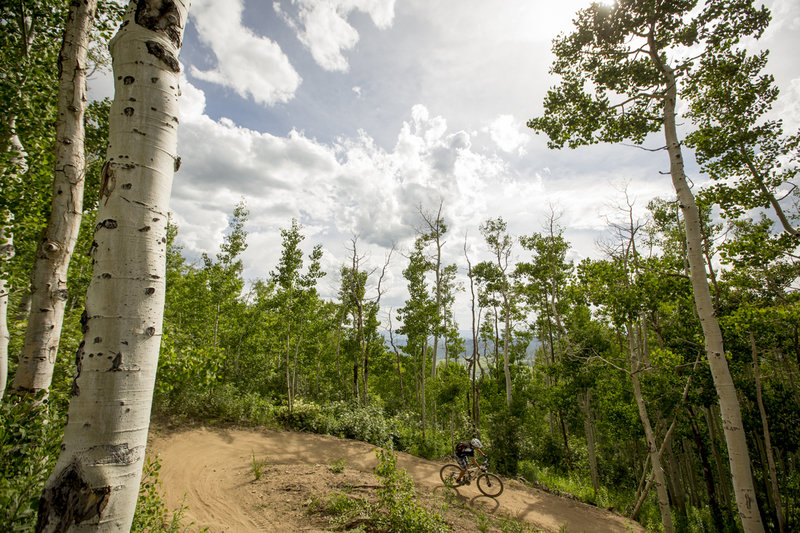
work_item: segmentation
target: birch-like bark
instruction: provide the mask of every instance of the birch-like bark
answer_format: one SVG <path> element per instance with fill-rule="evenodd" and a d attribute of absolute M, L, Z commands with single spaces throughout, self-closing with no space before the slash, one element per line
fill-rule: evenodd
<path fill-rule="evenodd" d="M 678 138 L 675 119 L 677 96 L 677 83 L 675 73 L 669 65 L 663 62 L 656 44 L 654 35 L 652 31 L 648 36 L 649 51 L 652 62 L 664 77 L 665 85 L 663 116 L 664 135 L 670 160 L 670 174 L 684 218 L 688 260 L 694 299 L 704 335 L 706 352 L 712 377 L 718 397 L 737 507 L 745 533 L 762 533 L 764 529 L 757 503 L 741 411 L 734 384 L 725 355 L 722 335 L 711 297 L 703 255 L 703 244 L 699 211 L 685 174 L 681 146 Z"/>
<path fill-rule="evenodd" d="M 8 298 L 8 284 L 6 279 L 0 278 L 0 401 L 4 395 L 7 383 L 8 371 L 8 348 L 10 340 L 10 335 L 7 324 Z M 13 238 L 6 220 L 3 220 L 0 226 L 0 260 L 3 264 L 7 264 L 14 256 L 14 251 Z M 6 271 L 3 266 L 2 271 Z"/>
<path fill-rule="evenodd" d="M 674 532 L 665 475 L 663 470 L 659 451 L 651 425 L 639 383 L 639 373 L 641 369 L 641 360 L 637 352 L 632 325 L 627 325 L 631 365 L 631 378 L 633 386 L 633 390 L 645 434 L 649 456 L 652 464 L 655 484 L 658 498 L 658 502 L 664 529 L 664 533 L 670 533 Z"/>
<path fill-rule="evenodd" d="M 8 378 L 8 349 L 10 341 L 10 334 L 7 323 L 8 309 L 8 299 L 10 287 L 5 277 L 9 263 L 15 254 L 11 224 L 13 220 L 13 214 L 9 212 L 4 212 L 0 221 L 0 261 L 2 265 L 0 269 L 0 401 L 4 395 Z M 10 179 L 14 179 L 27 171 L 27 155 L 21 142 L 16 132 L 15 117 L 11 117 L 9 121 L 9 132 L 8 145 L 11 155 L 9 163 L 13 168 L 14 175 Z"/>
<path fill-rule="evenodd" d="M 161 338 L 165 290 L 166 233 L 172 176 L 178 164 L 177 145 L 179 74 L 178 56 L 189 5 L 189 1 L 131 0 L 120 29 L 110 43 L 115 84 L 115 97 L 109 119 L 109 142 L 93 245 L 94 271 L 87 293 L 83 326 L 84 338 L 76 356 L 77 369 L 61 453 L 40 500 L 37 532 L 118 532 L 130 529 L 136 503 L 145 452 L 153 390 Z"/>
<path fill-rule="evenodd" d="M 399 382 L 399 386 L 401 394 L 402 405 L 404 410 L 406 409 L 406 401 L 404 391 L 402 376 L 401 357 L 398 349 L 394 342 L 393 335 L 393 329 L 391 315 L 391 311 L 390 309 L 388 321 L 388 325 L 390 344 L 395 352 L 397 369 Z"/>
<path fill-rule="evenodd" d="M 70 2 L 62 46 L 58 58 L 59 75 L 53 192 L 50 218 L 43 237 L 38 244 L 31 279 L 31 307 L 23 346 L 12 387 L 14 394 L 32 394 L 49 389 L 52 379 L 68 293 L 67 288 L 67 273 L 80 227 L 83 204 L 83 192 L 86 166 L 84 148 L 84 112 L 86 104 L 86 66 L 90 33 L 97 6 L 97 0 L 87 0 L 83 2 Z"/>

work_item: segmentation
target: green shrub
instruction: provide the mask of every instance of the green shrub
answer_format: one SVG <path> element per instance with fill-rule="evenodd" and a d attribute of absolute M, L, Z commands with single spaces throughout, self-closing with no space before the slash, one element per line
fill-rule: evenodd
<path fill-rule="evenodd" d="M 398 470 L 396 466 L 396 453 L 383 449 L 377 449 L 376 454 L 378 461 L 375 473 L 379 480 L 380 484 L 378 495 L 380 502 L 380 508 L 384 510 L 384 514 L 378 517 L 377 524 L 385 530 L 400 533 L 437 533 L 450 531 L 450 527 L 441 516 L 422 507 L 416 501 L 416 495 L 412 479 L 405 470 Z"/>
<path fill-rule="evenodd" d="M 342 473 L 345 468 L 347 463 L 346 459 L 340 459 L 332 462 L 328 466 L 332 473 Z"/>
<path fill-rule="evenodd" d="M 64 408 L 52 395 L 50 402 L 41 402 L 42 397 L 19 399 L 8 397 L 0 405 L 0 521 L 5 531 L 21 532 L 34 531 L 39 500 L 45 483 L 57 460 L 65 422 Z"/>

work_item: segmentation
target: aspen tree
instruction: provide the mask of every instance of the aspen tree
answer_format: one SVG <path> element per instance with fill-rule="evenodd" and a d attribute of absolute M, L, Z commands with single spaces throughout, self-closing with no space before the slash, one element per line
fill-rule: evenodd
<path fill-rule="evenodd" d="M 97 7 L 97 0 L 88 0 L 84 2 L 72 2 L 69 7 L 62 46 L 58 59 L 59 75 L 53 191 L 50 217 L 44 234 L 38 244 L 31 280 L 31 309 L 22 350 L 11 391 L 17 394 L 32 394 L 49 389 L 53 375 L 67 298 L 67 273 L 79 232 L 83 207 L 83 194 L 86 165 L 84 149 L 84 115 L 86 104 L 86 76 L 89 39 Z"/>
<path fill-rule="evenodd" d="M 7 266 L 15 254 L 14 244 L 11 223 L 14 216 L 9 212 L 2 212 L 0 216 L 0 259 L 2 266 L 0 270 L 0 400 L 4 396 L 8 377 L 8 350 L 10 339 L 7 320 L 8 308 L 9 284 L 5 277 L 7 273 Z M 9 161 L 12 167 L 13 177 L 17 177 L 27 171 L 26 154 L 15 128 L 15 118 L 11 117 L 10 127 L 9 147 L 12 153 Z"/>
<path fill-rule="evenodd" d="M 115 97 L 109 120 L 109 142 L 93 246 L 94 269 L 86 299 L 86 308 L 82 322 L 84 337 L 76 355 L 77 368 L 61 454 L 41 497 L 37 527 L 38 532 L 129 531 L 133 519 L 144 457 L 162 327 L 168 205 L 173 173 L 178 168 L 177 145 L 179 63 L 178 57 L 189 6 L 189 1 L 131 0 L 121 27 L 110 43 L 115 83 Z"/>
<path fill-rule="evenodd" d="M 617 143 L 628 139 L 641 145 L 649 133 L 659 132 L 665 137 L 663 148 L 669 156 L 669 173 L 683 215 L 690 277 L 697 314 L 703 331 L 706 354 L 719 402 L 738 512 L 745 533 L 762 533 L 764 529 L 756 497 L 741 411 L 725 353 L 721 331 L 711 296 L 703 252 L 703 236 L 699 211 L 684 168 L 681 140 L 678 135 L 676 118 L 678 98 L 684 94 L 684 80 L 697 77 L 697 58 L 709 54 L 717 47 L 732 47 L 745 37 L 759 37 L 768 23 L 769 13 L 765 8 L 757 9 L 751 1 L 707 1 L 697 8 L 696 2 L 677 0 L 619 0 L 610 6 L 596 3 L 578 13 L 574 21 L 577 31 L 555 39 L 553 48 L 556 58 L 550 71 L 562 77 L 560 84 L 549 91 L 544 102 L 545 114 L 528 122 L 529 127 L 548 134 L 550 148 L 562 148 L 565 144 L 572 148 L 599 142 Z"/>

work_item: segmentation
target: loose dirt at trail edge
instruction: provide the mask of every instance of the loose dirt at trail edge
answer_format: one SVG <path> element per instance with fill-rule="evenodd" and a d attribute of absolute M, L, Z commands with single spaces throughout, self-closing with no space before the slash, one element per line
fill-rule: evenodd
<path fill-rule="evenodd" d="M 169 508 L 176 508 L 183 503 L 189 507 L 185 518 L 213 533 L 304 532 L 328 532 L 327 517 L 307 512 L 313 498 L 323 498 L 331 492 L 349 487 L 353 494 L 373 492 L 377 481 L 371 473 L 376 462 L 374 445 L 322 435 L 265 430 L 200 428 L 175 431 L 157 429 L 152 432 L 148 453 L 160 456 L 162 463 L 160 474 Z M 563 526 L 569 533 L 623 533 L 645 531 L 640 525 L 616 514 L 525 486 L 513 480 L 505 480 L 505 492 L 495 500 L 481 495 L 474 485 L 452 489 L 444 487 L 439 478 L 439 470 L 444 463 L 425 460 L 403 453 L 398 453 L 398 467 L 407 470 L 414 480 L 421 500 L 427 502 L 449 500 L 456 502 L 446 516 L 456 531 L 477 531 L 474 513 L 522 519 L 545 531 L 558 532 Z M 253 471 L 253 456 L 263 464 L 262 477 L 256 482 Z M 342 473 L 335 473 L 329 465 L 343 460 L 346 467 Z"/>

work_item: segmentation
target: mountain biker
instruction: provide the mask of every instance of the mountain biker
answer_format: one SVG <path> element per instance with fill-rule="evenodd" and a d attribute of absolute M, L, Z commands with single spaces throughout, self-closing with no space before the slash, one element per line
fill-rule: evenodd
<path fill-rule="evenodd" d="M 477 467 L 479 466 L 475 458 L 474 452 L 477 451 L 485 458 L 486 456 L 482 450 L 483 446 L 480 440 L 476 438 L 474 438 L 470 441 L 459 442 L 455 448 L 455 456 L 461 471 L 455 481 L 457 484 L 461 484 L 467 472 L 468 462 L 466 457 L 470 457 L 474 465 Z"/>

